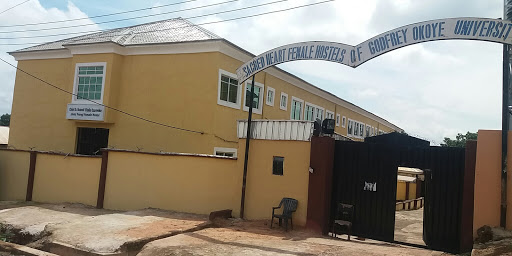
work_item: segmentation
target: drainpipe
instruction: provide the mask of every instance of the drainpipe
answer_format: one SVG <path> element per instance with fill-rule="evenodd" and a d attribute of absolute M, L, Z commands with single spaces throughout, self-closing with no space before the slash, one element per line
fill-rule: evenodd
<path fill-rule="evenodd" d="M 244 162 L 243 179 L 242 188 L 241 201 L 240 214 L 240 218 L 244 218 L 245 195 L 246 185 L 247 172 L 248 162 L 249 150 L 251 134 L 252 112 L 253 108 L 254 94 L 255 74 L 252 77 L 252 82 L 250 94 L 249 108 L 248 119 L 246 135 L 246 142 L 245 153 Z M 261 96 L 260 99 L 261 101 Z"/>
<path fill-rule="evenodd" d="M 508 132 L 510 128 L 510 111 L 509 106 L 511 106 L 510 97 L 510 58 L 510 49 L 511 47 L 507 44 L 503 44 L 503 72 L 502 117 L 502 161 L 501 184 L 501 200 L 500 223 L 500 227 L 506 228 L 507 206 L 507 154 L 508 136 Z M 508 0 L 504 0 L 504 20 L 512 20 L 512 3 Z"/>

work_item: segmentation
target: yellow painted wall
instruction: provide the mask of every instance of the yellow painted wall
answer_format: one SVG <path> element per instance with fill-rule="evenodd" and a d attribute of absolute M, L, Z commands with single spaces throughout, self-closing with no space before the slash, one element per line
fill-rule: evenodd
<path fill-rule="evenodd" d="M 0 150 L 0 200 L 25 200 L 27 187 L 29 169 L 30 153 L 21 151 L 5 150 Z"/>
<path fill-rule="evenodd" d="M 70 59 L 22 60 L 17 63 L 19 67 L 65 90 L 72 91 L 76 63 L 99 62 L 107 62 L 104 100 L 105 104 L 154 121 L 178 127 L 205 132 L 204 135 L 176 130 L 142 121 L 110 110 L 106 110 L 106 122 L 82 122 L 66 119 L 66 105 L 72 101 L 72 95 L 61 92 L 20 72 L 17 72 L 12 111 L 10 139 L 9 144 L 19 149 L 48 150 L 75 153 L 77 127 L 98 127 L 110 129 L 109 146 L 120 149 L 138 150 L 150 152 L 180 152 L 213 154 L 214 147 L 237 148 L 236 120 L 247 118 L 247 112 L 243 111 L 243 99 L 246 93 L 242 91 L 240 109 L 234 109 L 217 104 L 218 90 L 219 68 L 232 73 L 243 63 L 219 52 L 210 53 L 141 55 L 122 56 L 115 54 L 99 54 L 75 55 Z M 262 114 L 254 114 L 253 118 L 290 119 L 291 97 L 295 96 L 351 119 L 357 120 L 388 131 L 392 129 L 360 115 L 266 73 L 259 73 L 255 80 L 265 85 Z M 275 97 L 274 106 L 265 105 L 264 96 L 269 86 L 275 89 Z M 287 110 L 283 111 L 279 107 L 281 91 L 288 94 Z M 335 131 L 346 136 L 346 128 L 338 126 Z"/>
<path fill-rule="evenodd" d="M 401 201 L 405 200 L 416 199 L 416 183 L 409 183 L 409 196 L 410 197 L 406 198 L 406 182 L 402 182 L 398 181 L 397 184 L 397 195 L 396 200 L 401 200 Z"/>
<path fill-rule="evenodd" d="M 48 154 L 38 153 L 37 156 L 34 180 L 33 197 L 33 201 L 57 203 L 60 202 L 70 202 L 81 203 L 94 206 L 96 205 L 97 196 L 101 163 L 101 158 L 54 155 Z"/>
<path fill-rule="evenodd" d="M 406 183 L 404 182 L 397 182 L 397 196 L 396 200 L 406 200 Z"/>
<path fill-rule="evenodd" d="M 294 224 L 301 225 L 305 225 L 307 213 L 309 174 L 310 156 L 310 142 L 289 141 L 251 140 L 250 155 L 247 178 L 245 216 L 248 219 L 271 219 L 272 207 L 277 206 L 283 197 L 290 197 L 299 200 L 297 212 L 293 215 Z M 283 176 L 272 175 L 273 156 L 280 156 L 284 157 L 284 171 Z M 245 149 L 245 140 L 240 140 L 240 146 L 239 155 L 243 156 Z M 244 161 L 239 161 L 242 165 Z"/>
<path fill-rule="evenodd" d="M 238 216 L 239 212 L 241 185 L 241 173 L 237 166 L 237 161 L 233 159 L 214 158 L 210 157 L 159 155 L 129 153 L 110 151 L 109 155 L 105 195 L 104 207 L 108 209 L 125 210 L 131 210 L 152 207 L 183 212 L 206 214 L 216 210 L 233 209 L 233 216 Z"/>
<path fill-rule="evenodd" d="M 501 131 L 495 130 L 478 130 L 477 153 L 475 171 L 474 204 L 473 234 L 476 238 L 476 230 L 484 225 L 488 225 L 494 227 L 500 225 L 501 180 Z M 512 137 L 512 133 L 509 131 L 508 154 L 508 158 L 512 157 Z M 507 219 L 507 228 L 511 230 L 512 226 L 511 220 L 512 211 L 508 210 Z M 508 185 L 508 204 L 511 205 L 512 201 L 510 199 L 512 192 Z M 510 185 L 512 168 L 508 165 L 508 181 Z"/>

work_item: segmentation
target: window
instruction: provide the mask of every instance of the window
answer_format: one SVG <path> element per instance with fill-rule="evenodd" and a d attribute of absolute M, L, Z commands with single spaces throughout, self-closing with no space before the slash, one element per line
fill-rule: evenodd
<path fill-rule="evenodd" d="M 367 137 L 371 136 L 370 130 L 371 132 L 371 126 L 367 125 L 365 125 L 366 133 L 365 132 L 365 137 Z"/>
<path fill-rule="evenodd" d="M 237 109 L 240 109 L 240 89 L 238 84 L 238 80 L 236 79 L 236 75 L 223 70 L 219 70 L 218 93 L 218 104 L 221 105 Z"/>
<path fill-rule="evenodd" d="M 359 138 L 361 139 L 365 137 L 365 125 L 368 129 L 369 126 L 366 126 L 365 124 L 354 120 L 348 119 L 348 128 L 347 135 L 350 137 Z"/>
<path fill-rule="evenodd" d="M 284 157 L 276 156 L 274 156 L 273 159 L 273 163 L 272 174 L 274 175 L 278 175 L 283 176 L 284 164 Z"/>
<path fill-rule="evenodd" d="M 76 65 L 74 87 L 74 92 L 73 101 L 86 101 L 91 100 L 102 103 L 103 99 L 103 95 L 105 80 L 105 75 L 106 63 L 102 62 L 103 63 L 77 63 Z"/>
<path fill-rule="evenodd" d="M 291 120 L 301 120 L 302 109 L 304 101 L 298 98 L 292 96 L 291 107 Z"/>
<path fill-rule="evenodd" d="M 334 112 L 327 110 L 326 111 L 326 119 L 334 119 Z"/>
<path fill-rule="evenodd" d="M 219 147 L 215 147 L 214 150 L 214 155 L 221 156 L 233 157 L 237 157 L 237 149 L 233 148 L 227 148 Z"/>
<path fill-rule="evenodd" d="M 266 104 L 270 106 L 274 106 L 275 90 L 274 88 L 268 87 L 267 87 Z"/>
<path fill-rule="evenodd" d="M 341 120 L 339 119 L 341 119 L 340 114 L 336 114 L 336 126 L 338 126 L 339 128 Z"/>
<path fill-rule="evenodd" d="M 375 133 L 375 127 L 372 126 L 371 129 L 371 136 L 374 136 L 375 135 L 374 131 Z"/>
<path fill-rule="evenodd" d="M 342 127 L 345 128 L 346 126 L 346 118 L 344 115 L 342 118 Z"/>
<path fill-rule="evenodd" d="M 253 105 L 252 105 L 254 114 L 255 113 L 260 114 L 262 113 L 262 105 L 263 101 L 262 97 L 264 90 L 264 85 L 260 83 L 255 82 L 254 88 L 254 92 Z M 250 93 L 251 92 L 252 78 L 251 81 L 246 81 L 244 104 L 244 108 L 243 106 L 244 111 L 249 111 Z"/>
<path fill-rule="evenodd" d="M 285 110 L 286 111 L 287 109 L 287 105 L 288 95 L 286 94 L 287 93 L 281 92 L 280 104 L 280 108 L 281 110 Z"/>
<path fill-rule="evenodd" d="M 109 129 L 99 128 L 77 128 L 77 134 L 76 153 L 83 155 L 101 155 L 100 148 L 107 148 L 108 146 Z"/>
<path fill-rule="evenodd" d="M 354 124 L 353 120 L 350 120 L 349 118 L 348 123 L 348 129 L 347 133 L 349 137 L 352 135 L 353 135 L 353 130 L 354 130 L 353 128 Z"/>
<path fill-rule="evenodd" d="M 304 115 L 304 120 L 312 121 L 316 121 L 318 118 L 321 122 L 323 119 L 323 115 L 324 109 L 320 107 L 310 103 L 306 102 L 305 104 Z"/>

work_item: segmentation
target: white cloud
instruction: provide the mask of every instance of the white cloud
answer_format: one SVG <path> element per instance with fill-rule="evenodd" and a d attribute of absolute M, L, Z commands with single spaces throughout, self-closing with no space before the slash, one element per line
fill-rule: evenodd
<path fill-rule="evenodd" d="M 71 2 L 68 2 L 66 10 L 60 10 L 56 8 L 44 8 L 38 0 L 33 0 L 0 15 L 0 23 L 2 26 L 18 24 L 35 23 L 82 18 L 89 17 L 84 13 Z M 2 62 L 0 65 L 0 91 L 0 114 L 6 113 L 10 113 L 11 109 L 16 70 L 12 67 Z M 1 33 L 0 37 L 12 37 L 61 34 L 76 32 L 95 30 L 101 29 L 96 25 L 91 26 L 43 31 L 35 31 L 16 33 Z M 45 38 L 36 38 L 0 40 L 0 44 L 13 43 L 40 43 L 48 41 L 54 41 L 65 38 L 70 37 L 69 35 L 56 36 Z M 27 47 L 32 46 L 32 44 L 24 45 L 0 45 L 0 57 L 5 60 L 16 65 L 15 59 L 6 53 L 8 52 Z M 69 26 L 71 23 L 58 23 L 36 26 L 0 28 L 0 31 L 7 31 L 37 29 L 64 26 Z M 0 1 L 0 10 L 6 9 L 12 6 L 11 1 Z M 95 24 L 89 19 L 82 20 L 73 22 L 73 25 L 84 24 Z"/>
<path fill-rule="evenodd" d="M 483 42 L 465 41 L 441 41 L 414 45 L 394 51 L 373 60 L 355 69 L 332 63 L 313 61 L 288 63 L 279 66 L 312 83 L 372 112 L 377 114 L 403 128 L 408 132 L 439 143 L 445 136 L 452 137 L 460 132 L 475 131 L 480 128 L 491 129 L 499 129 L 501 124 L 501 45 Z M 440 0 L 424 1 L 394 0 L 380 0 L 376 1 L 339 1 L 301 9 L 243 20 L 212 25 L 206 27 L 219 35 L 256 54 L 281 45 L 301 41 L 316 40 L 333 41 L 355 45 L 375 35 L 397 27 L 416 22 L 432 19 L 467 16 L 498 18 L 502 13 L 502 1 L 455 0 L 449 2 Z M 300 0 L 256 10 L 251 13 L 256 13 L 315 2 Z M 226 19 L 236 15 L 218 15 L 216 19 Z M 241 0 L 239 4 L 252 5 L 253 1 Z"/>
<path fill-rule="evenodd" d="M 418 135 L 439 143 L 446 136 L 454 137 L 458 132 L 474 131 L 479 128 L 500 129 L 501 120 L 501 45 L 470 41 L 447 41 L 420 44 L 400 49 L 374 59 L 355 69 L 333 63 L 314 61 L 293 62 L 279 66 L 312 83 L 372 112 L 377 114 L 403 128 L 411 134 Z M 338 0 L 330 3 L 273 14 L 234 21 L 203 26 L 249 51 L 257 54 L 278 46 L 299 41 L 318 40 L 339 42 L 355 45 L 375 35 L 403 25 L 431 19 L 466 16 L 498 18 L 502 15 L 502 0 L 457 0 L 449 1 L 437 0 L 423 1 L 401 0 L 370 0 L 348 1 Z M 37 0 L 33 0 L 20 7 L 0 16 L 0 24 L 5 25 L 18 23 L 37 22 L 88 17 L 70 2 L 65 10 L 43 8 Z M 262 7 L 190 20 L 195 23 L 201 23 L 242 17 L 317 2 L 321 0 L 290 0 Z M 14 81 L 14 70 L 0 63 L 0 79 L 5 82 L 0 85 L 0 114 L 10 111 Z M 222 5 L 174 14 L 170 17 L 188 17 L 254 5 L 271 1 L 242 0 Z M 221 2 L 217 0 L 204 0 L 200 2 L 192 2 L 171 8 L 162 8 L 160 12 Z M 96 26 L 58 31 L 60 32 L 99 29 Z M 16 50 L 18 46 L 0 46 L 2 52 Z M 0 10 L 10 7 L 8 1 L 1 1 Z M 25 33 L 29 35 L 56 33 L 54 31 Z M 20 40 L 10 42 L 44 41 L 42 39 Z M 160 1 L 153 1 L 147 5 L 160 5 Z M 85 19 L 82 24 L 93 22 Z M 170 16 L 158 16 L 163 19 Z M 7 54 L 0 54 L 4 59 Z"/>

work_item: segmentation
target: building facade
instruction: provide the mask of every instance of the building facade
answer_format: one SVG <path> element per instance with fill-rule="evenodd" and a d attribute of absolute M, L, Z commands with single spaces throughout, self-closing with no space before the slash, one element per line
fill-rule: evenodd
<path fill-rule="evenodd" d="M 254 55 L 206 30 L 183 19 L 172 19 L 72 38 L 19 50 L 10 53 L 18 62 L 12 110 L 9 145 L 17 149 L 31 149 L 83 154 L 95 154 L 100 147 L 155 152 L 182 152 L 236 156 L 238 151 L 237 120 L 247 119 L 249 102 L 248 88 L 249 81 L 239 85 L 234 71 Z M 288 120 L 312 120 L 330 118 L 335 119 L 335 133 L 360 141 L 368 136 L 402 130 L 384 119 L 344 100 L 276 67 L 272 67 L 256 75 L 256 81 L 253 119 Z M 74 94 L 72 95 L 53 88 L 49 84 Z M 25 72 L 45 81 L 36 80 Z M 174 129 L 169 126 L 190 130 Z"/>

